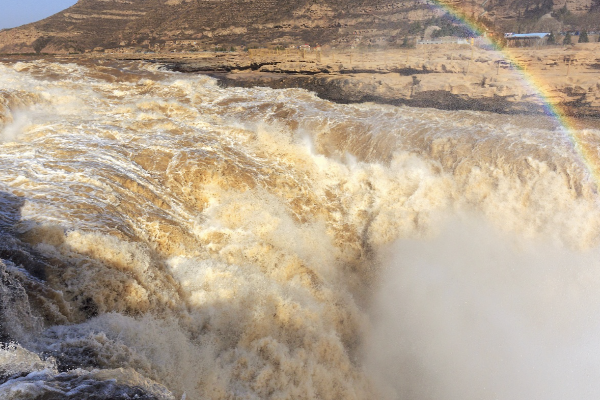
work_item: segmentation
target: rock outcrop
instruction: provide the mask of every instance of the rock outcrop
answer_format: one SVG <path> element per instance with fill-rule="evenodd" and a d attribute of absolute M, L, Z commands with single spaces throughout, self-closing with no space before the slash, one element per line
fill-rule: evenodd
<path fill-rule="evenodd" d="M 223 85 L 248 87 L 259 86 L 282 88 L 298 87 L 313 91 L 323 98 L 342 103 L 371 102 L 453 110 L 463 109 L 504 113 L 544 114 L 548 112 L 547 101 L 558 107 L 563 114 L 578 117 L 597 117 L 600 113 L 600 86 L 598 79 L 600 43 L 578 44 L 569 50 L 559 47 L 536 49 L 517 49 L 510 53 L 513 64 L 505 61 L 505 54 L 490 50 L 463 48 L 448 49 L 441 46 L 411 50 L 361 53 L 341 53 L 325 52 L 319 56 L 267 55 L 250 57 L 244 54 L 164 62 L 166 68 L 181 72 L 210 74 L 220 79 Z M 524 72 L 530 77 L 530 84 L 524 84 Z M 572 60 L 568 66 L 564 61 L 566 55 Z"/>

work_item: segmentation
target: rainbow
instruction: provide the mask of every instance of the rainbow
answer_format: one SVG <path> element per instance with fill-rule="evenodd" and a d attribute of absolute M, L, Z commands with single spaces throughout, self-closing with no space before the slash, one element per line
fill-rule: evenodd
<path fill-rule="evenodd" d="M 512 53 L 510 48 L 504 48 L 492 39 L 491 43 L 494 49 L 503 55 L 504 59 L 508 61 L 517 68 L 525 85 L 533 89 L 543 106 L 545 114 L 554 118 L 557 123 L 556 129 L 567 137 L 576 153 L 580 156 L 585 168 L 588 170 L 595 184 L 597 189 L 600 185 L 600 164 L 598 154 L 588 145 L 584 141 L 580 131 L 577 128 L 577 119 L 568 116 L 564 109 L 559 104 L 552 102 L 550 91 L 547 84 L 538 77 L 528 72 L 525 65 Z M 474 36 L 478 36 L 487 31 L 484 25 L 473 17 L 469 17 L 460 7 L 456 2 L 440 0 L 429 0 L 430 5 L 447 13 L 470 29 Z M 483 4 L 487 3 L 487 0 Z"/>

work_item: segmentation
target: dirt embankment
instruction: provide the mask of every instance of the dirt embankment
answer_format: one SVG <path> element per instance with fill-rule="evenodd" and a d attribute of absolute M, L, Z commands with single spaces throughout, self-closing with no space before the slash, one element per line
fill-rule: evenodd
<path fill-rule="evenodd" d="M 600 42 L 572 47 L 550 47 L 535 49 L 510 49 L 502 52 L 473 48 L 466 46 L 451 48 L 431 46 L 418 49 L 371 52 L 331 52 L 314 53 L 255 52 L 248 54 L 234 53 L 160 61 L 170 70 L 191 73 L 206 73 L 219 78 L 224 86 L 263 86 L 278 88 L 300 87 L 316 92 L 322 98 L 344 103 L 372 101 L 380 103 L 444 109 L 464 109 L 510 113 L 547 113 L 547 102 L 559 107 L 565 115 L 600 117 Z"/>

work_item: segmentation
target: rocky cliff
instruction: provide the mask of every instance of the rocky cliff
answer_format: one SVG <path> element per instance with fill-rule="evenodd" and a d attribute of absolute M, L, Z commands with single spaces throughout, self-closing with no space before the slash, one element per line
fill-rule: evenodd
<path fill-rule="evenodd" d="M 358 44 L 367 45 L 398 45 L 408 35 L 421 35 L 426 24 L 431 24 L 444 15 L 449 6 L 470 18 L 484 20 L 488 25 L 513 26 L 534 22 L 556 10 L 577 15 L 586 13 L 600 4 L 599 0 L 453 0 L 440 2 L 431 0 L 189 0 L 80 0 L 77 4 L 44 20 L 12 29 L 0 31 L 0 53 L 16 53 L 43 52 L 48 53 L 96 51 L 107 49 L 125 49 L 136 51 L 159 49 L 187 50 L 220 46 L 259 46 L 267 44 L 288 44 L 317 43 L 341 46 Z"/>

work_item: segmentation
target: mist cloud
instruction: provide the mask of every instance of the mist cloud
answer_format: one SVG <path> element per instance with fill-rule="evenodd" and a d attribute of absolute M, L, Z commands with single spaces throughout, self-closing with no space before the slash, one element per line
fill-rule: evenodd
<path fill-rule="evenodd" d="M 387 257 L 387 266 L 373 312 L 376 327 L 369 341 L 367 357 L 371 372 L 382 386 L 387 386 L 389 398 L 422 400 L 519 399 L 598 399 L 600 394 L 600 346 L 597 339 L 600 333 L 600 294 L 596 289 L 600 280 L 598 250 L 576 253 L 548 243 L 536 243 L 507 238 L 478 221 L 451 223 L 441 236 L 433 240 L 401 240 L 390 248 Z"/>

